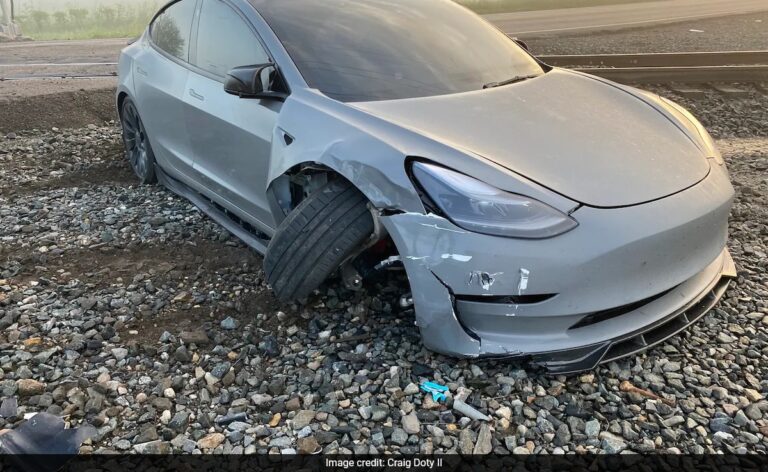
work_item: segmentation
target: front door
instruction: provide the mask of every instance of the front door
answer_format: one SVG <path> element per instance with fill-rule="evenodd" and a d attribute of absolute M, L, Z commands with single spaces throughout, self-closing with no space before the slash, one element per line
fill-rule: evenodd
<path fill-rule="evenodd" d="M 207 188 L 215 194 L 214 198 L 268 233 L 275 225 L 266 196 L 266 190 L 273 133 L 282 104 L 278 101 L 242 99 L 224 92 L 224 83 L 227 72 L 236 67 L 270 62 L 269 57 L 250 25 L 233 7 L 221 0 L 203 0 L 196 45 L 192 60 L 198 71 L 190 72 L 184 99 L 186 104 L 186 126 L 195 152 L 194 169 Z"/>

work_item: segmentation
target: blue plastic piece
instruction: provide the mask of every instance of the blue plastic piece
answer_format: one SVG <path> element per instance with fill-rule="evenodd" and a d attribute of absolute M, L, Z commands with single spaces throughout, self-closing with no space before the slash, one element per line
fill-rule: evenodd
<path fill-rule="evenodd" d="M 449 387 L 432 382 L 425 382 L 420 385 L 421 390 L 432 394 L 432 397 L 435 402 L 446 401 L 447 397 L 445 393 L 449 391 Z"/>

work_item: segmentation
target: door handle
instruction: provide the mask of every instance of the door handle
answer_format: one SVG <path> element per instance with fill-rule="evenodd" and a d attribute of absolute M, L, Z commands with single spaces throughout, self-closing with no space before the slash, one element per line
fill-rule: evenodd
<path fill-rule="evenodd" d="M 148 76 L 147 72 L 139 66 L 136 67 L 136 71 L 139 75 L 146 76 L 144 77 Z"/>
<path fill-rule="evenodd" d="M 202 101 L 206 100 L 204 96 L 197 93 L 194 89 L 190 89 L 189 92 L 190 96 L 198 100 Z"/>

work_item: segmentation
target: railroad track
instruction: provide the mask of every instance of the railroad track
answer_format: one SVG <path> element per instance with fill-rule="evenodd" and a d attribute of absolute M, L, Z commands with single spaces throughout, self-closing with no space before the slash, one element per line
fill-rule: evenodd
<path fill-rule="evenodd" d="M 768 51 L 740 51 L 738 52 L 714 52 L 635 54 L 585 55 L 552 55 L 538 56 L 542 61 L 553 66 L 569 68 L 624 83 L 637 84 L 660 84 L 755 83 L 768 82 Z M 97 63 L 13 64 L 0 64 L 0 80 L 21 80 L 54 78 L 83 79 L 116 76 L 116 63 Z"/>
<path fill-rule="evenodd" d="M 768 51 L 739 51 L 735 52 L 711 52 L 636 54 L 582 55 L 539 56 L 542 61 L 552 66 L 565 67 L 595 75 L 619 82 L 638 84 L 665 84 L 674 83 L 697 84 L 707 83 L 762 82 L 768 81 Z"/>

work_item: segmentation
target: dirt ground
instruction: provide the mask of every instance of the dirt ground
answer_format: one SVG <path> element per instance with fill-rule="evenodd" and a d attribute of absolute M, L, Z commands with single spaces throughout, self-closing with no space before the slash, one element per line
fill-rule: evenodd
<path fill-rule="evenodd" d="M 33 80 L 0 82 L 0 133 L 8 133 L 20 130 L 59 128 L 77 128 L 96 123 L 103 123 L 116 119 L 115 104 L 115 80 L 81 80 L 62 79 L 58 80 Z"/>
<path fill-rule="evenodd" d="M 53 74 L 95 74 L 112 73 L 116 66 L 82 66 L 62 68 L 54 65 L 65 63 L 116 63 L 120 51 L 127 43 L 126 39 L 110 40 L 6 43 L 0 44 L 0 133 L 7 133 L 25 129 L 77 128 L 92 124 L 101 124 L 115 119 L 114 106 L 114 92 L 117 82 L 115 77 L 105 77 L 86 79 L 41 78 Z M 7 80 L 7 78 L 28 75 L 39 77 L 26 80 Z"/>

